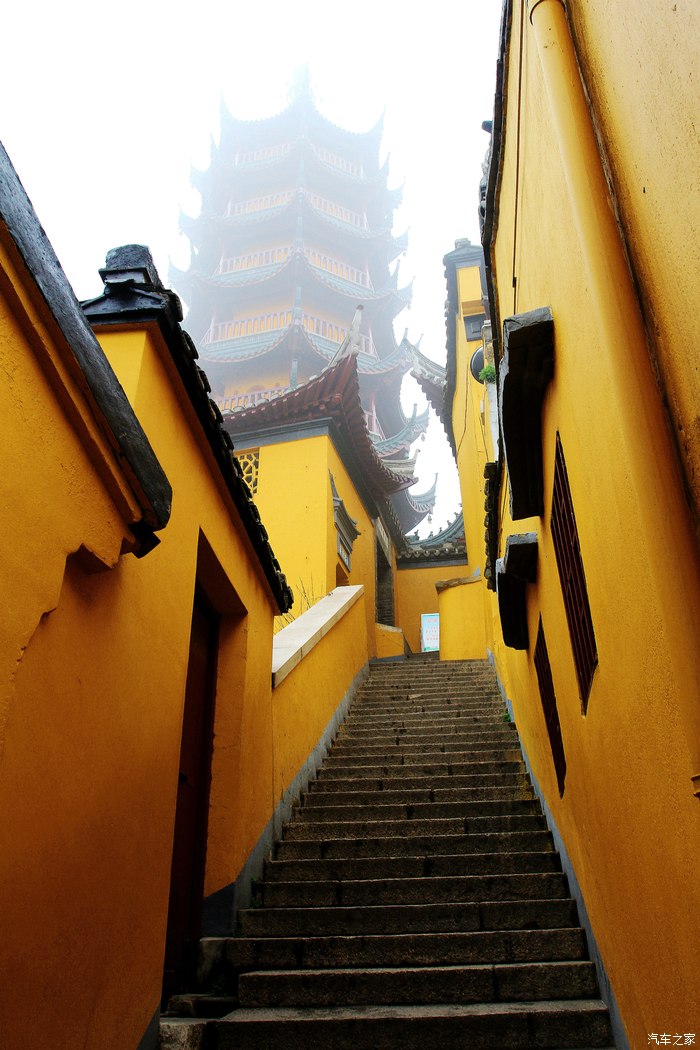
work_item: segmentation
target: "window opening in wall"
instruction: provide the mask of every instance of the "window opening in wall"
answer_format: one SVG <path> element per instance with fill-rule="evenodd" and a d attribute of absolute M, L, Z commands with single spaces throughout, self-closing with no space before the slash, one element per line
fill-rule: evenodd
<path fill-rule="evenodd" d="M 394 627 L 394 592 L 392 566 L 381 542 L 377 536 L 375 543 L 376 551 L 376 619 L 378 623 Z"/>
<path fill-rule="evenodd" d="M 244 452 L 237 453 L 237 457 L 242 469 L 244 479 L 248 485 L 252 495 L 256 495 L 258 484 L 259 460 L 259 449 L 252 449 Z"/>
<path fill-rule="evenodd" d="M 542 706 L 557 778 L 559 793 L 563 796 L 565 786 L 566 762 L 556 699 L 547 647 L 541 619 L 540 617 L 534 656 L 534 660 Z"/>
<path fill-rule="evenodd" d="M 557 432 L 556 441 L 554 483 L 550 524 L 560 579 L 584 714 L 586 710 L 594 672 L 598 662 L 597 649 L 582 559 L 567 470 L 560 437 Z"/>

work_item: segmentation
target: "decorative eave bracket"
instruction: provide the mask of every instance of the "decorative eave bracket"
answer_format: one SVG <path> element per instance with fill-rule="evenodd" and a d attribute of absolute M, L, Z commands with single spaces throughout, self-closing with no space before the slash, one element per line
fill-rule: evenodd
<path fill-rule="evenodd" d="M 505 556 L 496 562 L 496 577 L 499 611 L 504 642 L 509 647 L 521 650 L 527 650 L 529 645 L 526 602 L 526 585 L 536 581 L 538 555 L 537 536 L 534 532 L 509 536 L 506 542 Z"/>
<path fill-rule="evenodd" d="M 503 327 L 503 354 L 499 369 L 499 413 L 505 458 L 510 484 L 510 512 L 513 520 L 542 515 L 544 510 L 541 425 L 541 411 L 546 388 L 553 375 L 554 363 L 554 327 L 551 309 L 544 307 L 505 319 Z"/>

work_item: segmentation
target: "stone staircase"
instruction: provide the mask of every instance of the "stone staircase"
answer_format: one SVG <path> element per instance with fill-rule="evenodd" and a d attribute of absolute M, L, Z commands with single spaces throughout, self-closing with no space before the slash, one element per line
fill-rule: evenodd
<path fill-rule="evenodd" d="M 484 662 L 442 663 L 416 656 L 403 663 L 377 665 L 356 700 L 319 775 L 266 866 L 258 905 L 240 914 L 240 935 L 202 941 L 202 978 L 224 995 L 184 997 L 175 1007 L 220 1019 L 163 1022 L 163 1046 L 224 1050 L 296 1050 L 410 1050 L 430 1045 L 445 1048 L 608 1047 L 612 1043 L 606 1006 L 599 1000 L 595 973 L 559 861 L 523 765 L 514 727 L 509 723 L 490 668 Z"/>

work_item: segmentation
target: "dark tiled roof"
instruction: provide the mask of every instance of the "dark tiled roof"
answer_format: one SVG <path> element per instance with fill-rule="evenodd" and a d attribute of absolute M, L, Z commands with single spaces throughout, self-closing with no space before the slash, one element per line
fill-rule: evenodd
<path fill-rule="evenodd" d="M 360 399 L 356 357 L 352 353 L 308 383 L 266 402 L 224 415 L 224 426 L 230 435 L 235 438 L 269 428 L 328 419 L 333 420 L 352 450 L 362 473 L 364 481 L 375 499 L 381 499 L 414 483 L 413 477 L 407 478 L 390 470 L 383 464 L 370 439 Z"/>
<path fill-rule="evenodd" d="M 286 611 L 292 606 L 293 596 L 269 543 L 267 534 L 233 451 L 232 442 L 222 423 L 221 413 L 209 396 L 210 387 L 206 375 L 196 364 L 197 351 L 190 337 L 180 326 L 182 314 L 179 298 L 162 285 L 149 250 L 141 245 L 129 245 L 109 251 L 105 267 L 99 271 L 106 285 L 103 295 L 82 304 L 84 312 L 93 326 L 157 322 L 193 407 L 196 413 L 281 613 Z"/>
<path fill-rule="evenodd" d="M 404 339 L 409 349 L 412 364 L 411 373 L 416 380 L 444 426 L 444 408 L 446 377 L 446 368 L 421 353 L 417 346 L 414 346 Z"/>
<path fill-rule="evenodd" d="M 444 563 L 448 562 L 466 563 L 467 559 L 463 515 L 461 510 L 447 527 L 436 534 L 422 539 L 411 537 L 407 538 L 407 546 L 397 557 L 399 564 L 403 567 Z"/>

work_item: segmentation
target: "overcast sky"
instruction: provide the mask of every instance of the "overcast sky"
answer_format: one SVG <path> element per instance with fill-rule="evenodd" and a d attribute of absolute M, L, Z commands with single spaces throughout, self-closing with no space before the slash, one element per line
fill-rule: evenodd
<path fill-rule="evenodd" d="M 352 3 L 218 0 L 115 2 L 26 0 L 3 13 L 3 58 L 0 64 L 0 136 L 79 298 L 87 298 L 102 291 L 97 271 L 109 248 L 132 241 L 149 245 L 162 278 L 167 281 L 169 258 L 184 268 L 189 260 L 188 242 L 179 232 L 179 209 L 197 215 L 200 198 L 189 185 L 190 166 L 207 167 L 211 139 L 218 137 L 221 98 L 236 116 L 256 119 L 284 109 L 295 68 L 308 63 L 317 106 L 328 119 L 350 130 L 366 130 L 385 112 L 382 156 L 390 155 L 390 187 L 404 183 L 404 202 L 395 215 L 395 233 L 409 229 L 409 250 L 401 262 L 400 285 L 413 278 L 413 304 L 395 322 L 399 338 L 405 327 L 426 355 L 444 363 L 445 352 L 443 256 L 461 236 L 478 243 L 477 199 L 481 165 L 488 141 L 480 123 L 492 115 L 501 0 L 435 0 L 431 3 L 356 0 Z M 422 532 L 436 530 L 453 516 L 460 496 L 441 427 L 435 420 L 419 457 L 420 489 L 427 488 L 438 470 L 441 491 L 433 520 Z M 415 384 L 404 392 L 404 407 L 425 403 Z"/>

